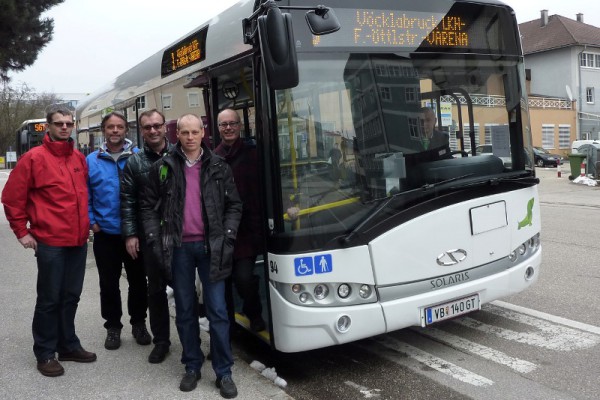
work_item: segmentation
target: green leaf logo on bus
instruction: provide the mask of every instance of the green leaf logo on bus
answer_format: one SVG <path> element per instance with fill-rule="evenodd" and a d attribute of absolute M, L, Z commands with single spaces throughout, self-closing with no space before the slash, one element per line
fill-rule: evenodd
<path fill-rule="evenodd" d="M 532 224 L 532 217 L 533 219 L 532 213 L 534 202 L 534 198 L 532 198 L 528 201 L 527 206 L 527 214 L 524 219 L 518 222 L 518 230 L 527 226 L 531 226 Z"/>

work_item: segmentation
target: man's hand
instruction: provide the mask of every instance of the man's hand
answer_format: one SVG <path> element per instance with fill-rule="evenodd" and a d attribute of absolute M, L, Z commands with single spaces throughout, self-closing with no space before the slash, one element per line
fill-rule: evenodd
<path fill-rule="evenodd" d="M 17 239 L 20 243 L 25 249 L 30 248 L 31 248 L 35 251 L 37 251 L 37 242 L 36 240 L 31 234 L 27 233 L 26 235 L 21 238 Z"/>
<path fill-rule="evenodd" d="M 126 238 L 126 250 L 128 253 L 132 258 L 132 259 L 136 259 L 138 255 L 139 249 L 139 242 L 138 237 L 134 236 L 131 236 Z"/>

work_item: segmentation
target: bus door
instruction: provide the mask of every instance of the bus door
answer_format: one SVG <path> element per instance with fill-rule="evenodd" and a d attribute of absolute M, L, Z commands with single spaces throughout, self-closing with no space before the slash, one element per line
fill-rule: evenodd
<path fill-rule="evenodd" d="M 247 57 L 218 68 L 207 71 L 209 78 L 203 89 L 205 108 L 209 130 L 212 135 L 213 148 L 217 147 L 221 141 L 217 119 L 219 112 L 225 109 L 232 109 L 237 112 L 241 122 L 240 136 L 244 142 L 251 146 L 255 146 L 257 151 L 257 181 L 252 183 L 256 189 L 255 193 L 259 197 L 260 211 L 264 210 L 266 187 L 264 183 L 270 180 L 264 174 L 268 168 L 264 168 L 263 156 L 267 158 L 268 152 L 264 148 L 260 133 L 256 129 L 256 118 L 255 96 L 253 92 L 255 79 L 252 64 L 252 57 Z M 267 282 L 268 276 L 264 269 L 264 256 L 261 252 L 257 258 L 254 274 L 259 278 L 259 292 L 262 305 L 262 316 L 269 327 L 270 312 L 269 308 Z M 250 321 L 243 312 L 243 302 L 234 283 L 232 290 L 236 322 L 245 328 L 250 330 Z M 265 331 L 257 332 L 265 341 L 269 341 L 269 334 Z M 259 235 L 260 231 L 255 233 L 259 236 L 266 239 L 266 234 Z M 266 223 L 261 223 L 262 229 L 266 231 Z M 264 215 L 260 215 L 261 221 L 265 221 Z"/>

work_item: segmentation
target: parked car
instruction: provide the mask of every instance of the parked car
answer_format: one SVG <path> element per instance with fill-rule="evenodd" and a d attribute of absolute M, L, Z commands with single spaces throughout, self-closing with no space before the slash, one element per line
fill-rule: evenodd
<path fill-rule="evenodd" d="M 541 167 L 550 166 L 555 168 L 558 164 L 562 165 L 563 161 L 563 157 L 560 155 L 550 153 L 549 151 L 540 147 L 533 147 L 534 155 L 534 161 L 536 166 Z"/>

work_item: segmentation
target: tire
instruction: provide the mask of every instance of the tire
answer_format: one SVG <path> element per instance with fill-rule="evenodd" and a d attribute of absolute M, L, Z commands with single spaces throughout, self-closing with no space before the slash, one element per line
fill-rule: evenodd
<path fill-rule="evenodd" d="M 545 165 L 543 160 L 542 159 L 538 159 L 536 163 L 537 166 L 540 167 L 544 167 Z"/>

